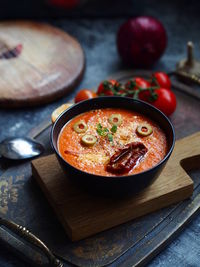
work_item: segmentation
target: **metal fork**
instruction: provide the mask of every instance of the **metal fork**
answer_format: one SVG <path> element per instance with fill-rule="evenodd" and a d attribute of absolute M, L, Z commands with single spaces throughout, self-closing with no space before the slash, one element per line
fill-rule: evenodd
<path fill-rule="evenodd" d="M 63 263 L 60 262 L 60 260 L 58 260 L 50 250 L 39 238 L 34 235 L 28 230 L 24 227 L 17 224 L 12 221 L 8 220 L 5 219 L 0 217 L 0 225 L 6 228 L 10 231 L 23 239 L 23 241 L 25 241 L 29 243 L 39 249 L 45 254 L 48 259 L 49 263 L 50 266 L 55 267 L 63 267 Z"/>
<path fill-rule="evenodd" d="M 172 73 L 186 80 L 194 82 L 200 85 L 200 61 L 196 60 L 194 57 L 194 46 L 192 42 L 190 40 L 187 44 L 187 58 L 182 60 L 181 61 L 177 63 L 176 70 Z"/>

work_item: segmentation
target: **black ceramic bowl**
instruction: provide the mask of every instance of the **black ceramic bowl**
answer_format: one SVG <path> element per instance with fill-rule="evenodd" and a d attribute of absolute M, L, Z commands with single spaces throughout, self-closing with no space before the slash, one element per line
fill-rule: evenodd
<path fill-rule="evenodd" d="M 73 106 L 61 114 L 52 127 L 51 136 L 51 142 L 57 157 L 63 169 L 68 177 L 73 181 L 88 189 L 92 192 L 98 192 L 111 195 L 116 194 L 126 194 L 138 191 L 144 188 L 148 185 L 158 176 L 165 165 L 171 154 L 174 146 L 175 140 L 174 128 L 168 118 L 161 112 L 153 106 L 141 101 L 123 97 L 99 97 L 81 102 Z M 107 177 L 95 175 L 96 174 L 87 173 L 74 167 L 64 160 L 58 151 L 57 142 L 60 132 L 65 124 L 78 115 L 87 111 L 95 109 L 100 109 L 102 108 L 116 108 L 127 109 L 138 112 L 145 115 L 156 122 L 164 131 L 167 137 L 168 145 L 168 151 L 164 159 L 155 166 L 143 172 L 137 174 L 124 176 L 114 176 Z"/>

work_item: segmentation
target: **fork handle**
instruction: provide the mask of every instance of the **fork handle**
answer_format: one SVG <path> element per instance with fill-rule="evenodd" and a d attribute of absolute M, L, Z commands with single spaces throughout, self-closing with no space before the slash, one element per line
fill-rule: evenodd
<path fill-rule="evenodd" d="M 53 254 L 50 250 L 39 238 L 34 235 L 28 230 L 24 227 L 15 223 L 12 221 L 4 219 L 0 217 L 0 224 L 5 227 L 9 230 L 14 233 L 21 238 L 26 241 L 38 248 L 46 255 L 49 261 L 50 266 L 55 267 L 63 267 L 63 265 Z"/>
<path fill-rule="evenodd" d="M 190 74 L 186 72 L 181 70 L 178 70 L 174 73 L 181 77 L 186 78 L 192 80 L 192 81 L 197 83 L 200 84 L 200 77 L 198 77 L 198 76 L 194 74 Z"/>

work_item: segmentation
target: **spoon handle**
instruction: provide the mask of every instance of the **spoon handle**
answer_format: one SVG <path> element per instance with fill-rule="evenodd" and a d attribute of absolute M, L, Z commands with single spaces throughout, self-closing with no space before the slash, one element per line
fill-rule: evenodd
<path fill-rule="evenodd" d="M 12 221 L 8 220 L 5 219 L 0 217 L 0 225 L 1 225 L 5 227 L 9 230 L 14 233 L 18 236 L 22 238 L 27 242 L 31 243 L 31 244 L 39 249 L 45 254 L 49 261 L 50 266 L 55 267 L 63 267 L 63 265 L 53 254 L 50 250 L 39 238 L 34 235 L 28 230 L 24 227 L 17 224 Z"/>

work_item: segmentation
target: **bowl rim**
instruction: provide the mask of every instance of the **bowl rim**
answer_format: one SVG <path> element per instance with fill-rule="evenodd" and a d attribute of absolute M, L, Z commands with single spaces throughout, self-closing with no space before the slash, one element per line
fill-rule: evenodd
<path fill-rule="evenodd" d="M 126 99 L 130 101 L 136 102 L 146 106 L 146 107 L 156 111 L 156 112 L 160 113 L 160 115 L 164 117 L 170 127 L 172 131 L 173 140 L 168 152 L 161 161 L 160 160 L 157 164 L 150 168 L 141 172 L 135 174 L 125 175 L 116 175 L 109 176 L 99 175 L 87 172 L 75 167 L 67 162 L 60 154 L 57 148 L 54 146 L 53 135 L 58 122 L 59 121 L 64 117 L 64 115 L 76 106 L 82 105 L 82 103 L 91 102 L 95 99 L 97 99 L 98 98 L 94 98 L 82 101 L 78 103 L 76 103 L 60 114 L 54 123 L 51 129 L 50 135 L 51 147 L 52 145 L 54 151 L 59 158 L 66 164 L 75 171 L 78 172 L 83 175 L 89 175 L 96 178 L 101 179 L 106 179 L 104 178 L 111 179 L 118 179 L 135 177 L 152 172 L 152 170 L 156 169 L 166 161 L 167 161 L 171 154 L 174 148 L 175 144 L 175 132 L 173 124 L 171 122 L 167 116 L 161 111 L 157 108 L 150 104 L 144 101 L 138 99 L 134 99 L 126 97 L 118 96 L 99 96 L 98 99 L 107 98 L 111 100 L 114 98 L 121 98 Z M 85 112 L 80 112 L 80 114 L 84 113 Z M 70 120 L 74 118 L 75 116 L 70 119 Z M 56 140 L 56 144 L 57 142 L 59 140 Z M 89 109 L 92 110 L 94 109 Z"/>

